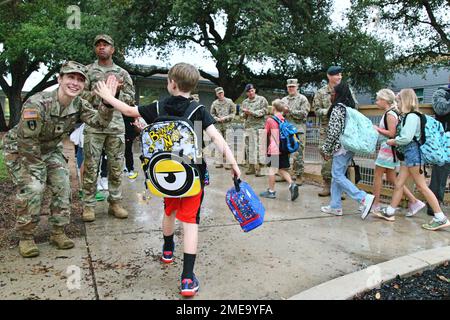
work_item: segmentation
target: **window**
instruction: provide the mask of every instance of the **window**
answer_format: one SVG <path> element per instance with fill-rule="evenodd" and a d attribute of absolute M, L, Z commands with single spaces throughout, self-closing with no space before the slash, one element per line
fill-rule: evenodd
<path fill-rule="evenodd" d="M 424 98 L 424 89 L 422 88 L 417 88 L 419 89 L 414 89 L 415 92 L 417 96 L 418 100 L 420 104 L 423 104 Z"/>

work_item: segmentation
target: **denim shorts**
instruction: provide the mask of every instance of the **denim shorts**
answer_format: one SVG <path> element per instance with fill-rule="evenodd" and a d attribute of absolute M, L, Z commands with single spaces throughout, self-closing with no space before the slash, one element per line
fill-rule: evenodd
<path fill-rule="evenodd" d="M 411 167 L 420 166 L 424 165 L 424 162 L 421 156 L 421 152 L 418 144 L 414 141 L 413 141 L 404 147 L 403 152 L 405 159 L 402 164 L 407 167 Z"/>

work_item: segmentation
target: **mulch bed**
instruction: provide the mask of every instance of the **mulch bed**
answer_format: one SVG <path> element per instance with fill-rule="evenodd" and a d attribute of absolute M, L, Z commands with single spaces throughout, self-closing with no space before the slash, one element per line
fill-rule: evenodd
<path fill-rule="evenodd" d="M 15 221 L 14 199 L 16 191 L 11 181 L 2 181 L 0 184 L 0 205 L 0 249 L 17 246 L 19 240 L 18 235 L 14 229 Z M 83 223 L 81 219 L 82 209 L 82 205 L 78 197 L 78 189 L 77 185 L 72 185 L 71 223 L 66 226 L 66 234 L 71 238 L 81 237 L 84 233 Z M 35 233 L 35 239 L 37 243 L 49 242 L 50 231 L 46 221 L 50 213 L 49 208 L 50 197 L 49 192 L 45 192 L 40 223 Z"/>
<path fill-rule="evenodd" d="M 354 298 L 354 300 L 450 300 L 450 266 L 448 261 L 432 270 L 425 270 L 424 272 L 415 274 L 411 276 L 403 278 L 399 276 L 392 280 L 383 284 L 380 289 L 374 289 L 359 295 Z"/>

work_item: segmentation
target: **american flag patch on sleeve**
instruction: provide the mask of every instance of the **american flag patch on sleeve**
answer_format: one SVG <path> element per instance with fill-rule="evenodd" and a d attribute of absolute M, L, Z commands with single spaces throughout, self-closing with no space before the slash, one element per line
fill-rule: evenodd
<path fill-rule="evenodd" d="M 23 119 L 26 120 L 34 120 L 38 119 L 38 111 L 34 109 L 24 109 L 23 112 Z"/>

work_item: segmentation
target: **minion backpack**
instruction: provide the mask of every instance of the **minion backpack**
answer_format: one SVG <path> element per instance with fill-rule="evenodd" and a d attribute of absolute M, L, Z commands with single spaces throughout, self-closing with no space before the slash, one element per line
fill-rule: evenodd
<path fill-rule="evenodd" d="M 203 106 L 192 100 L 182 117 L 173 116 L 169 116 L 163 105 L 161 107 L 158 102 L 156 107 L 158 116 L 154 122 L 143 130 L 142 137 L 142 151 L 141 160 L 146 179 L 146 188 L 153 194 L 160 197 L 178 198 L 195 196 L 201 192 L 201 188 L 200 173 L 198 169 L 197 164 L 202 161 L 197 138 L 193 123 L 190 119 L 196 111 Z"/>

